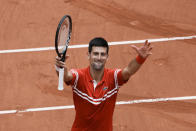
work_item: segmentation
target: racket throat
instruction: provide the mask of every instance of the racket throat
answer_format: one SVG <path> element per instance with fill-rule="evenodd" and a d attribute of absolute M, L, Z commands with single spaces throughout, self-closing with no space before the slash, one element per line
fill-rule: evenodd
<path fill-rule="evenodd" d="M 65 54 L 67 53 L 61 53 L 60 56 L 61 60 L 60 58 L 60 61 L 65 62 Z"/>

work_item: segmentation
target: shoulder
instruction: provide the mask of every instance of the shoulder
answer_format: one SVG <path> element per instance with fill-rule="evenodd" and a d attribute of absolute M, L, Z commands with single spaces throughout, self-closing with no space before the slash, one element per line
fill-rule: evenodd
<path fill-rule="evenodd" d="M 112 69 L 106 68 L 104 71 L 104 72 L 107 76 L 107 78 L 111 80 L 111 79 L 115 79 L 115 76 L 116 78 L 119 72 L 120 71 L 122 70 L 120 69 Z"/>
<path fill-rule="evenodd" d="M 117 73 L 121 71 L 121 69 L 116 69 L 118 68 L 114 69 L 111 69 L 107 68 L 106 67 L 105 72 L 110 75 L 114 75 L 115 73 L 119 74 Z"/>

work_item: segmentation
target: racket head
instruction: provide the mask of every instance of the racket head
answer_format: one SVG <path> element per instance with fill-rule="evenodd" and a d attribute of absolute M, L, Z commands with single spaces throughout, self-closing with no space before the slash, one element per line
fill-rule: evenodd
<path fill-rule="evenodd" d="M 58 56 L 59 57 L 62 59 L 60 60 L 64 62 L 65 60 L 65 56 L 67 51 L 67 47 L 68 48 L 71 37 L 72 27 L 72 21 L 70 16 L 68 15 L 66 15 L 62 17 L 57 27 L 55 38 L 55 49 Z"/>

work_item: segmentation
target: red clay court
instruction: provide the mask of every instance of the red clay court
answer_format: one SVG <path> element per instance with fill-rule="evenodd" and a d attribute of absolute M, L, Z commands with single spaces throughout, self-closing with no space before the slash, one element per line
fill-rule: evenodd
<path fill-rule="evenodd" d="M 73 47 L 68 50 L 70 58 L 67 62 L 68 67 L 73 68 L 82 68 L 88 66 L 87 52 L 87 48 L 73 48 L 76 45 L 85 45 L 94 37 L 103 37 L 113 45 L 110 46 L 109 59 L 106 67 L 111 68 L 122 68 L 126 66 L 130 60 L 136 56 L 136 52 L 130 47 L 130 43 L 139 46 L 147 39 L 152 42 L 153 47 L 153 55 L 150 56 L 139 71 L 120 89 L 114 114 L 113 121 L 113 125 L 114 131 L 196 131 L 196 22 L 196 0 L 130 0 L 101 0 L 97 1 L 93 0 L 50 0 L 46 1 L 42 0 L 1 0 L 0 9 L 0 97 L 0 131 L 69 131 L 72 125 L 75 114 L 72 97 L 72 92 L 70 87 L 65 87 L 64 91 L 57 91 L 58 79 L 54 68 L 56 53 L 54 49 L 54 41 L 56 28 L 59 21 L 63 15 L 67 14 L 71 15 L 73 22 L 73 29 L 70 46 Z"/>

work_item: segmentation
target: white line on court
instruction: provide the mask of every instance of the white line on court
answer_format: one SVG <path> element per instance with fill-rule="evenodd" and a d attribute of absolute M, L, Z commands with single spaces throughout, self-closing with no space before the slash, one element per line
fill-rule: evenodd
<path fill-rule="evenodd" d="M 195 100 L 196 98 L 196 96 L 185 96 L 183 97 L 177 97 L 163 98 L 147 99 L 136 100 L 124 101 L 120 101 L 116 102 L 116 105 L 124 105 L 131 104 L 146 103 L 162 102 L 172 101 L 176 101 L 189 100 Z M 30 112 L 43 111 L 58 110 L 69 109 L 73 109 L 74 107 L 74 105 L 69 105 L 65 106 L 60 106 L 48 107 L 36 108 L 32 108 L 21 110 L 6 110 L 0 111 L 0 114 L 10 114 L 21 113 Z"/>
<path fill-rule="evenodd" d="M 138 100 L 122 101 L 116 102 L 116 105 L 135 104 L 140 103 L 149 103 L 158 102 L 175 101 L 188 100 L 192 100 L 196 99 L 196 96 L 185 96 L 183 97 L 175 97 L 165 98 L 147 99 Z M 74 107 L 74 105 L 69 105 L 65 106 L 58 106 L 50 107 L 36 108 L 32 108 L 21 110 L 6 110 L 0 111 L 0 114 L 12 114 L 17 113 L 30 112 L 43 111 L 56 110 L 69 109 L 73 109 Z M 0 50 L 0 53 L 10 53 L 25 52 L 42 51 L 50 50 L 54 50 L 56 48 L 52 47 L 45 47 L 43 48 L 36 48 L 24 49 L 6 50 Z M 166 41 L 181 40 L 192 39 L 196 38 L 196 35 L 192 36 L 178 37 L 164 38 L 152 39 L 148 39 L 149 42 L 161 42 Z M 125 41 L 113 42 L 109 42 L 109 45 L 116 45 L 133 44 L 143 43 L 146 41 L 144 40 L 137 40 L 133 41 Z M 72 45 L 68 47 L 70 48 L 81 48 L 88 47 L 88 45 L 86 44 L 82 45 Z"/>
<path fill-rule="evenodd" d="M 53 50 L 56 48 L 52 47 L 45 47 L 41 48 L 36 48 L 20 49 L 4 50 L 0 50 L 0 54 L 3 53 L 12 53 L 23 52 L 27 52 L 42 51 Z M 166 41 L 181 40 L 192 39 L 196 38 L 196 35 L 191 36 L 177 37 L 164 38 L 152 39 L 148 39 L 148 41 L 152 43 L 153 42 L 162 42 Z M 123 41 L 113 42 L 109 42 L 109 45 L 119 45 L 132 44 L 136 44 L 143 43 L 146 41 L 144 40 L 136 40 L 134 41 Z M 88 47 L 88 44 L 84 44 L 80 45 L 70 45 L 69 48 L 83 48 Z"/>

